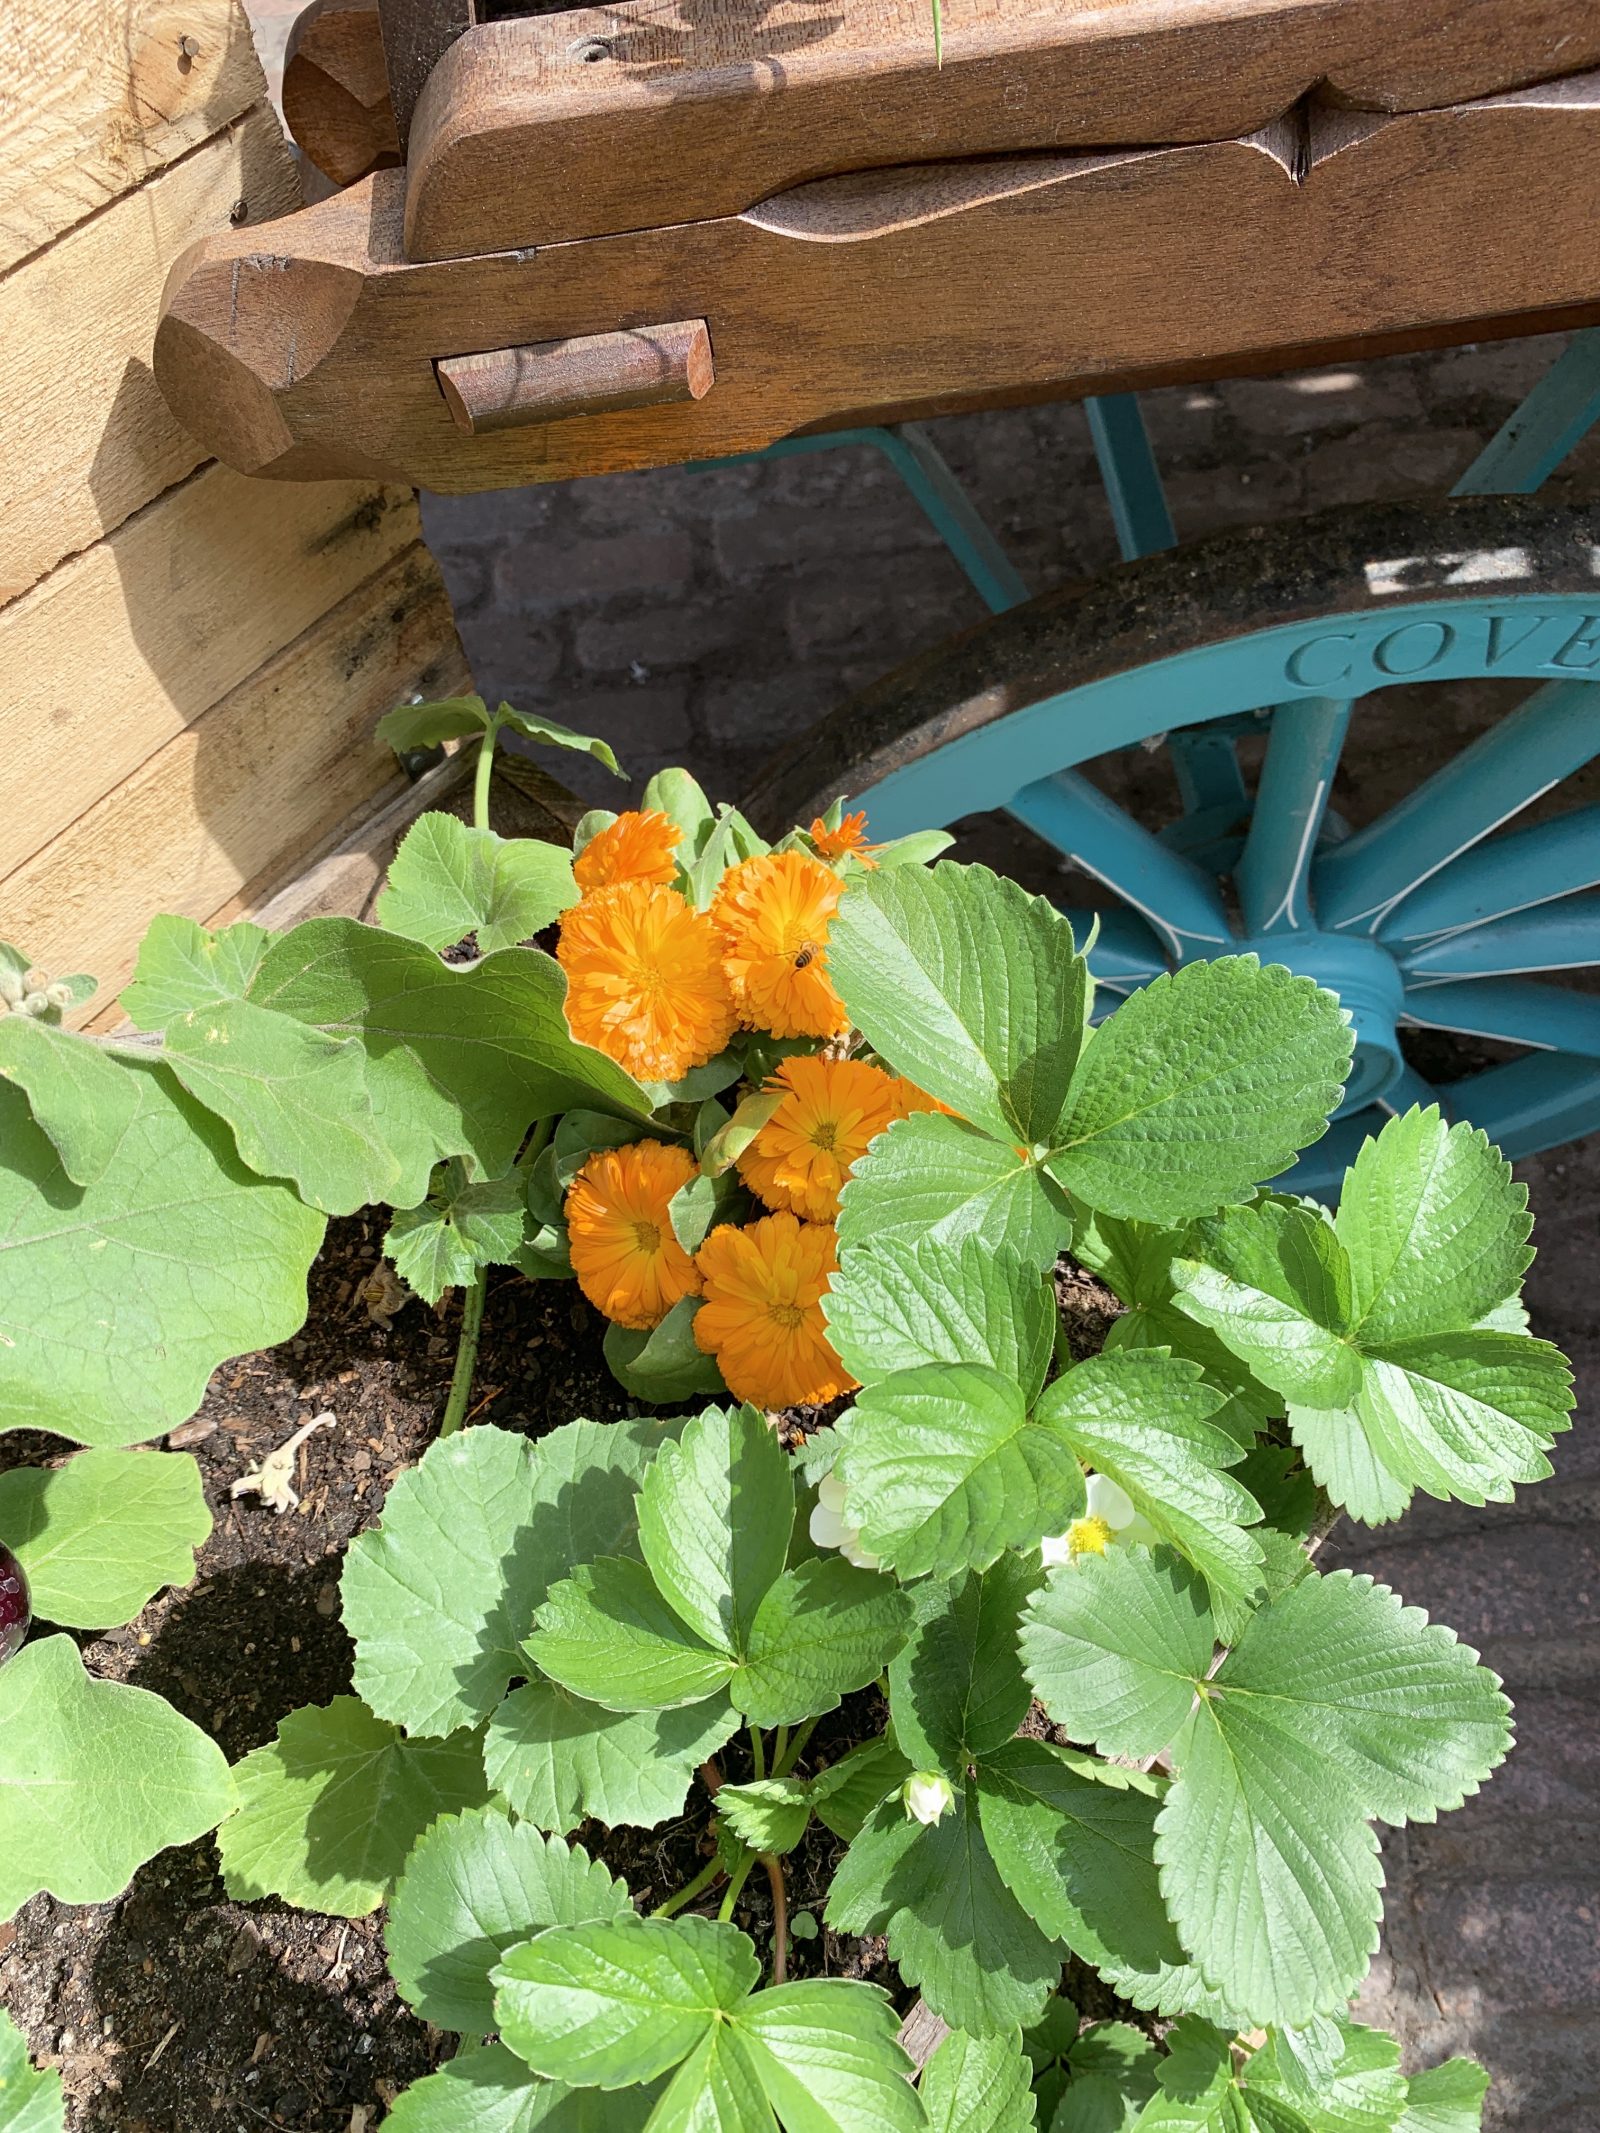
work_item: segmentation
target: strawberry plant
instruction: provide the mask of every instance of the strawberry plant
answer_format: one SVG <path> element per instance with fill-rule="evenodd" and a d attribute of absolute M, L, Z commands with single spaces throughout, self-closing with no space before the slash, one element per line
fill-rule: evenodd
<path fill-rule="evenodd" d="M 396 2133 L 482 2128 L 957 2129 L 1468 2133 L 1485 2081 L 1466 2061 L 1405 2073 L 1395 2043 L 1349 2019 L 1382 1917 L 1376 1826 L 1432 1819 L 1478 1789 L 1510 1747 L 1508 1703 L 1476 1656 L 1381 1585 L 1315 1563 L 1334 1518 L 1393 1519 L 1416 1492 L 1482 1504 L 1542 1476 L 1572 1401 L 1563 1358 L 1526 1329 L 1526 1196 L 1482 1136 L 1423 1111 L 1392 1121 L 1352 1167 L 1337 1215 L 1274 1186 L 1339 1104 L 1352 1038 L 1336 999 L 1285 970 L 1230 956 L 1157 980 L 1100 1021 L 1082 948 L 1052 905 L 920 838 L 877 851 L 839 810 L 770 846 L 678 772 L 653 779 L 639 811 L 585 817 L 570 855 L 488 829 L 495 717 L 470 699 L 393 714 L 396 746 L 480 738 L 475 822 L 424 815 L 396 854 L 374 926 L 317 918 L 282 935 L 157 919 L 124 999 L 134 1032 L 86 1039 L 17 953 L 0 1032 L 0 1187 L 12 1273 L 0 1311 L 0 1427 L 42 1426 L 87 1448 L 60 1466 L 0 1478 L 0 1525 L 44 1622 L 99 1628 L 186 1576 L 209 1525 L 191 1460 L 131 1449 L 184 1419 L 222 1359 L 294 1331 L 326 1217 L 383 1202 L 393 1266 L 429 1302 L 463 1290 L 458 1366 L 437 1439 L 348 1552 L 340 1585 L 356 1693 L 297 1711 L 235 1769 L 159 1699 L 90 1678 L 64 1635 L 26 1642 L 0 1674 L 0 1916 L 41 1887 L 76 1902 L 114 1894 L 143 1856 L 215 1825 L 229 1891 L 353 1918 L 381 1908 L 400 1993 L 461 2048 L 394 2105 Z M 464 1426 L 489 1266 L 575 1282 L 609 1323 L 605 1352 L 646 1415 L 545 1433 Z M 615 1877 L 613 1832 L 688 1819 L 704 1837 L 676 1886 Z M 1074 1351 L 1054 1287 L 1066 1251 L 1120 1306 L 1099 1354 Z M 820 1956 L 882 1935 L 900 1993 L 819 1971 Z M 918 2074 L 897 2036 L 911 1998 L 939 2041 Z M 799 1860 L 827 1883 L 822 1925 L 789 1901 Z M 760 1947 L 736 1917 L 753 1876 L 771 1922 Z"/>

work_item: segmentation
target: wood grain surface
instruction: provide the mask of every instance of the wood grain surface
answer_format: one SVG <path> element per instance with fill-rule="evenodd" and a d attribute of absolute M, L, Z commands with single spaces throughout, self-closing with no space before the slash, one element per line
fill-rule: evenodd
<path fill-rule="evenodd" d="M 485 258 L 408 264 L 402 242 L 404 172 L 380 173 L 273 232 L 210 241 L 174 278 L 156 345 L 162 387 L 208 445 L 235 466 L 297 479 L 363 472 L 459 491 L 676 462 L 756 448 L 799 428 L 1285 366 L 1361 349 L 1550 327 L 1600 315 L 1600 74 L 1445 109 L 1387 117 L 1307 106 L 1251 137 L 1182 147 L 1040 154 L 840 176 L 790 190 L 736 216 Z M 599 334 L 685 316 L 706 319 L 716 357 L 717 386 L 699 402 L 588 415 L 475 437 L 457 429 L 434 375 L 438 360 L 491 347 Z"/>
<path fill-rule="evenodd" d="M 705 320 L 689 320 L 570 340 L 555 341 L 446 359 L 438 365 L 439 384 L 457 427 L 469 435 L 546 423 L 566 416 L 693 401 L 703 398 L 714 382 L 713 358 Z"/>
<path fill-rule="evenodd" d="M 1391 112 L 1445 106 L 1600 65 L 1600 8 L 1591 0 L 1109 0 L 965 0 L 945 8 L 943 66 L 935 66 L 929 0 L 774 0 L 621 0 L 618 5 L 488 24 L 470 30 L 445 52 L 419 100 L 409 150 L 408 257 L 436 259 L 736 214 L 775 190 L 840 171 L 981 154 L 1218 140 L 1256 130 L 1314 90 L 1325 100 Z"/>
<path fill-rule="evenodd" d="M 286 44 L 282 96 L 285 121 L 298 146 L 335 186 L 349 185 L 376 168 L 391 166 L 401 160 L 375 0 L 311 0 L 292 25 Z"/>
<path fill-rule="evenodd" d="M 0 270 L 13 266 L 224 127 L 266 96 L 266 86 L 242 10 L 231 0 L 5 0 L 0 10 Z"/>
<path fill-rule="evenodd" d="M 5 350 L 4 447 L 0 452 L 0 605 L 29 587 L 61 558 L 88 545 L 197 466 L 205 448 L 182 427 L 160 395 L 149 366 L 166 271 L 187 244 L 208 230 L 229 231 L 237 214 L 259 221 L 291 212 L 301 198 L 293 163 L 271 108 L 262 105 L 0 278 L 0 349 Z"/>

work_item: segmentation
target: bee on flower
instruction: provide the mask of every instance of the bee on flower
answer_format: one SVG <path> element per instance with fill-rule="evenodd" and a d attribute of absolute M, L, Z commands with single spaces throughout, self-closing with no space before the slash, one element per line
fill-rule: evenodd
<path fill-rule="evenodd" d="M 1041 1551 L 1044 1567 L 1075 1566 L 1087 1555 L 1104 1555 L 1112 1544 L 1137 1543 L 1153 1547 L 1160 1539 L 1156 1531 L 1137 1509 L 1122 1487 L 1107 1476 L 1097 1473 L 1087 1476 L 1087 1502 L 1084 1515 L 1072 1523 L 1065 1532 L 1042 1540 Z"/>
<path fill-rule="evenodd" d="M 683 1297 L 701 1293 L 701 1278 L 693 1259 L 679 1243 L 670 1219 L 670 1199 L 697 1174 L 697 1166 L 686 1149 L 652 1139 L 619 1148 L 600 1150 L 589 1156 L 574 1178 L 566 1198 L 570 1256 L 582 1294 L 607 1318 L 630 1329 L 654 1328 Z"/>
<path fill-rule="evenodd" d="M 722 939 L 724 969 L 741 1022 L 779 1037 L 837 1037 L 849 1029 L 849 1016 L 828 974 L 826 947 L 830 925 L 844 889 L 837 875 L 822 861 L 802 852 L 790 851 L 745 860 L 727 871 L 712 902 L 710 915 Z"/>
<path fill-rule="evenodd" d="M 787 1212 L 760 1218 L 743 1229 L 724 1224 L 712 1230 L 695 1257 L 706 1300 L 694 1317 L 694 1338 L 702 1352 L 714 1355 L 731 1393 L 766 1411 L 827 1402 L 856 1386 L 829 1341 L 821 1301 L 838 1261 L 833 1227 L 802 1222 Z"/>

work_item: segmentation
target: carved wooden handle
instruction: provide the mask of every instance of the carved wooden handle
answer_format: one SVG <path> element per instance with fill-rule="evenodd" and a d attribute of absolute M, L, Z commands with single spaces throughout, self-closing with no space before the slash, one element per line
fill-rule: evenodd
<path fill-rule="evenodd" d="M 561 417 L 701 400 L 715 380 L 708 324 L 699 319 L 509 348 L 440 360 L 435 366 L 441 389 L 458 428 L 472 435 L 548 422 Z"/>

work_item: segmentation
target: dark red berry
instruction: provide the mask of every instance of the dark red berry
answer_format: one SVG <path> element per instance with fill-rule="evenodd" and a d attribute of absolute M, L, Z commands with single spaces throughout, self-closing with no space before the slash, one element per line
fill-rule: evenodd
<path fill-rule="evenodd" d="M 23 1644 L 31 1622 L 31 1609 L 28 1583 L 20 1563 L 4 1544 L 0 1542 L 0 1665 L 9 1659 Z"/>

